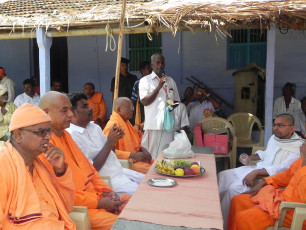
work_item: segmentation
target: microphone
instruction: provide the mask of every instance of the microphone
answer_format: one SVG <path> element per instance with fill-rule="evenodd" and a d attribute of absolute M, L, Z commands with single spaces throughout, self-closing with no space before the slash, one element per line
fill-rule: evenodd
<path fill-rule="evenodd" d="M 164 84 L 167 88 L 167 81 L 165 79 Z M 162 77 L 165 77 L 165 73 L 163 71 L 162 73 Z"/>

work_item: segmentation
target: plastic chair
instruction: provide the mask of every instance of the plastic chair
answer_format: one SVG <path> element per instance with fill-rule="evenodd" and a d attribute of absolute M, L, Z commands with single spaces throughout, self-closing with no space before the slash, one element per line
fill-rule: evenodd
<path fill-rule="evenodd" d="M 272 226 L 265 229 L 267 230 L 289 230 L 287 229 L 296 230 L 301 230 L 303 226 L 303 224 L 306 219 L 306 204 L 304 203 L 287 202 L 283 201 L 283 203 L 282 201 L 279 208 L 280 210 L 280 219 L 275 222 L 274 226 Z M 294 212 L 292 220 L 291 227 L 289 228 L 281 226 L 283 225 L 283 224 L 286 213 L 288 209 L 294 209 Z"/>
<path fill-rule="evenodd" d="M 205 133 L 210 133 L 219 134 L 225 132 L 229 135 L 229 152 L 226 154 L 214 154 L 216 158 L 217 158 L 221 157 L 226 159 L 224 162 L 224 168 L 228 170 L 228 162 L 230 166 L 230 168 L 235 168 L 236 166 L 236 156 L 237 144 L 237 140 L 234 129 L 230 122 L 222 118 L 216 117 L 211 117 L 209 118 L 205 118 L 197 123 L 201 123 L 202 127 L 202 131 Z"/>
<path fill-rule="evenodd" d="M 4 141 L 0 141 L 0 151 L 2 149 L 5 143 Z"/>
<path fill-rule="evenodd" d="M 88 211 L 88 208 L 84 206 L 74 206 L 73 211 L 69 213 L 69 216 L 71 220 L 75 223 L 76 227 L 77 230 L 91 230 L 91 224 Z"/>
<path fill-rule="evenodd" d="M 248 147 L 259 146 L 263 146 L 264 142 L 264 131 L 261 123 L 259 119 L 254 115 L 250 113 L 235 113 L 231 115 L 226 119 L 233 125 L 234 129 L 235 127 L 235 131 L 237 138 L 237 146 L 240 147 Z M 259 129 L 260 133 L 260 137 L 259 142 L 256 142 L 252 140 L 252 131 L 255 124 L 256 123 Z"/>
<path fill-rule="evenodd" d="M 251 152 L 252 155 L 255 154 L 256 151 L 260 150 L 264 150 L 267 148 L 263 146 L 254 146 L 252 149 L 252 154 Z M 248 163 L 249 167 L 251 165 L 256 165 L 258 161 L 252 160 L 254 161 L 249 161 L 249 165 Z"/>
<path fill-rule="evenodd" d="M 104 184 L 105 184 L 112 188 L 111 178 L 108 176 L 101 176 L 102 179 Z"/>
<path fill-rule="evenodd" d="M 131 159 L 118 159 L 122 167 L 125 168 L 133 170 L 133 160 Z"/>

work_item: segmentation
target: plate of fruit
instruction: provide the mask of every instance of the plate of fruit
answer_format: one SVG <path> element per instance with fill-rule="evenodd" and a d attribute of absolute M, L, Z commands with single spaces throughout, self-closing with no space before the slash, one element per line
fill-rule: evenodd
<path fill-rule="evenodd" d="M 155 171 L 160 174 L 175 177 L 194 177 L 202 175 L 205 171 L 205 169 L 204 168 L 200 166 L 200 162 L 194 162 L 182 160 L 163 160 L 161 161 L 157 161 L 155 167 Z"/>

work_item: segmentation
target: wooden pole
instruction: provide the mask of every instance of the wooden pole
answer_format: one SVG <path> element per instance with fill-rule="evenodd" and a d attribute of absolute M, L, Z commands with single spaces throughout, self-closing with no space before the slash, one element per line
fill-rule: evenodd
<path fill-rule="evenodd" d="M 122 0 L 122 8 L 120 22 L 120 27 L 118 39 L 118 50 L 117 54 L 116 71 L 115 78 L 114 93 L 114 97 L 113 99 L 114 101 L 117 97 L 118 98 L 119 85 L 120 67 L 121 57 L 122 49 L 123 33 L 123 29 L 125 16 L 126 4 L 126 0 Z"/>

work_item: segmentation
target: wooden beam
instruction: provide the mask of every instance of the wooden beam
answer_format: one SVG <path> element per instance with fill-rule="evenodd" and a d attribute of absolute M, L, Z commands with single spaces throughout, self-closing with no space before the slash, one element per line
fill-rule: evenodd
<path fill-rule="evenodd" d="M 123 34 L 124 21 L 125 17 L 126 5 L 126 1 L 128 0 L 122 0 L 122 6 L 120 22 L 119 34 L 118 41 L 117 59 L 116 64 L 115 81 L 114 88 L 114 92 L 113 103 L 116 98 L 118 98 L 119 88 L 120 66 L 122 50 Z M 106 39 L 108 39 L 107 37 Z"/>
<path fill-rule="evenodd" d="M 62 32 L 56 31 L 51 31 L 47 32 L 47 36 L 50 37 L 61 37 L 78 36 L 82 36 L 101 35 L 107 35 L 105 28 L 97 28 L 93 29 L 71 29 L 67 31 L 60 31 Z M 147 27 L 144 26 L 140 27 L 126 27 L 122 28 L 122 33 L 125 34 L 134 34 L 147 33 L 146 28 Z M 155 29 L 159 32 L 170 32 L 170 29 L 163 27 L 159 27 Z M 115 27 L 117 28 L 112 28 L 113 35 L 114 34 L 119 34 L 120 32 L 120 28 Z"/>

